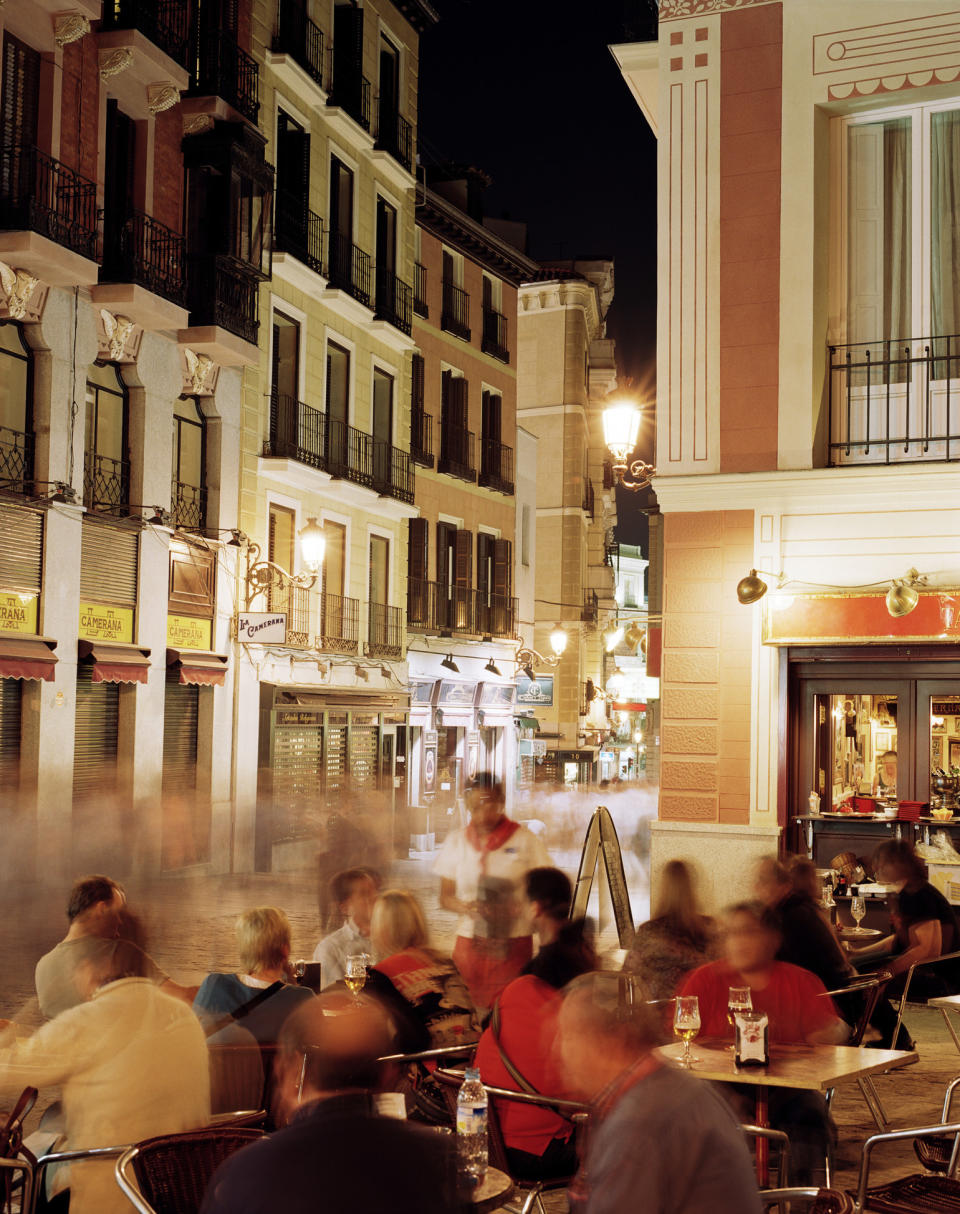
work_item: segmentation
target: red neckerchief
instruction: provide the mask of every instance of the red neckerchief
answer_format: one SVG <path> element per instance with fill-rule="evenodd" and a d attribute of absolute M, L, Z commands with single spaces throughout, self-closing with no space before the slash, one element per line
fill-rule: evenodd
<path fill-rule="evenodd" d="M 488 854 L 504 845 L 519 828 L 519 823 L 512 821 L 503 814 L 491 833 L 482 839 L 473 822 L 466 827 L 466 839 L 473 848 L 480 853 L 480 870 L 482 874 L 486 874 L 486 863 Z"/>

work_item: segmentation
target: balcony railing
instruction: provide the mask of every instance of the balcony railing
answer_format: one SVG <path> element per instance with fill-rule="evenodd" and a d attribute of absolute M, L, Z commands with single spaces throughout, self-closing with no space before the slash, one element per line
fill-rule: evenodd
<path fill-rule="evenodd" d="M 315 595 L 311 590 L 275 579 L 269 586 L 266 593 L 268 611 L 286 614 L 286 625 L 285 644 L 300 647 L 309 646 L 311 642 L 312 626 L 316 611 Z"/>
<path fill-rule="evenodd" d="M 376 148 L 387 152 L 406 169 L 410 171 L 412 167 L 412 125 L 396 111 L 395 103 L 391 101 L 389 105 L 384 105 L 382 97 L 378 101 L 378 115 Z"/>
<path fill-rule="evenodd" d="M 185 243 L 184 238 L 143 212 L 133 212 L 121 225 L 104 229 L 104 254 L 100 277 L 102 282 L 133 283 L 182 307 L 186 302 L 185 263 Z"/>
<path fill-rule="evenodd" d="M 469 587 L 412 579 L 408 579 L 407 630 L 453 635 L 460 634 L 483 636 L 511 637 L 515 635 L 517 616 L 517 599 L 478 590 Z"/>
<path fill-rule="evenodd" d="M 830 432 L 829 447 L 830 465 L 873 464 L 960 460 L 960 335 L 884 341 L 830 347 Z"/>
<path fill-rule="evenodd" d="M 3 142 L 0 146 L 0 227 L 4 230 L 31 230 L 91 260 L 98 260 L 98 216 L 95 184 L 33 146 Z"/>
<path fill-rule="evenodd" d="M 353 243 L 348 236 L 332 232 L 329 236 L 328 277 L 330 286 L 344 290 L 365 306 L 370 306 L 371 268 L 370 256 Z"/>
<path fill-rule="evenodd" d="M 326 414 L 290 396 L 274 394 L 271 400 L 269 438 L 264 444 L 264 455 L 291 459 L 364 486 L 384 496 L 410 503 L 414 500 L 414 470 L 408 453 L 336 419 L 329 419 Z"/>
<path fill-rule="evenodd" d="M 317 637 L 317 647 L 325 651 L 350 654 L 358 652 L 359 636 L 359 600 L 330 594 L 322 594 L 321 599 L 321 608 L 320 631 Z"/>
<path fill-rule="evenodd" d="M 410 286 L 388 269 L 377 265 L 376 273 L 375 317 L 386 321 L 407 335 L 411 334 L 412 324 L 412 292 Z"/>
<path fill-rule="evenodd" d="M 415 313 L 425 318 L 428 317 L 427 292 L 427 268 L 418 262 L 414 266 L 413 308 Z"/>
<path fill-rule="evenodd" d="M 479 484 L 509 495 L 514 494 L 514 453 L 512 448 L 494 439 L 484 439 L 481 443 L 481 466 L 478 480 Z"/>
<path fill-rule="evenodd" d="M 206 526 L 207 492 L 205 488 L 174 480 L 171 489 L 171 499 L 173 523 L 175 527 L 191 531 L 203 531 Z"/>
<path fill-rule="evenodd" d="M 582 507 L 584 512 L 588 514 L 591 520 L 595 518 L 595 493 L 592 480 L 589 477 L 585 479 Z"/>
<path fill-rule="evenodd" d="M 195 81 L 191 91 L 200 96 L 220 97 L 251 122 L 256 123 L 259 109 L 259 78 L 257 62 L 237 45 L 235 35 L 225 30 L 216 29 L 199 36 Z"/>
<path fill-rule="evenodd" d="M 118 29 L 137 30 L 183 68 L 187 68 L 189 61 L 188 0 L 105 0 L 102 14 L 101 29 L 106 30 Z"/>
<path fill-rule="evenodd" d="M 0 426 L 0 490 L 17 493 L 28 493 L 31 488 L 34 466 L 34 434 L 17 431 L 7 427 Z"/>
<path fill-rule="evenodd" d="M 503 638 L 516 636 L 518 600 L 513 597 L 478 591 L 476 607 L 476 630 L 483 636 L 499 637 Z"/>
<path fill-rule="evenodd" d="M 128 461 L 119 460 L 86 451 L 84 465 L 84 506 L 91 511 L 107 513 L 122 513 L 129 504 L 130 465 Z"/>
<path fill-rule="evenodd" d="M 441 327 L 466 341 L 470 341 L 469 308 L 470 299 L 468 293 L 445 278 L 442 282 L 442 298 Z"/>
<path fill-rule="evenodd" d="M 211 257 L 191 258 L 188 269 L 189 305 L 191 312 L 191 323 L 198 326 L 213 325 L 223 327 L 249 343 L 256 344 L 258 328 L 259 281 L 246 264 L 226 255 L 215 255 Z"/>
<path fill-rule="evenodd" d="M 420 409 L 413 409 L 411 416 L 411 433 L 410 452 L 411 458 L 415 463 L 432 468 L 434 464 L 433 442 L 432 429 L 433 417 Z"/>
<path fill-rule="evenodd" d="M 509 363 L 510 355 L 507 345 L 507 323 L 505 315 L 494 309 L 483 307 L 483 322 L 481 347 L 484 352 L 506 363 Z"/>
<path fill-rule="evenodd" d="M 278 191 L 276 195 L 276 209 L 274 231 L 274 251 L 289 253 L 322 276 L 324 272 L 323 263 L 323 223 L 319 216 L 307 208 L 303 199 L 287 191 Z"/>
<path fill-rule="evenodd" d="M 584 604 L 581 613 L 581 620 L 584 622 L 590 622 L 594 623 L 597 621 L 599 608 L 599 600 L 596 590 L 591 588 L 584 591 Z"/>
<path fill-rule="evenodd" d="M 335 45 L 334 49 L 332 89 L 327 105 L 344 109 L 364 130 L 369 131 L 371 123 L 371 89 L 370 82 L 361 72 L 355 59 L 339 56 Z"/>
<path fill-rule="evenodd" d="M 440 473 L 446 473 L 474 483 L 477 478 L 474 457 L 474 433 L 463 429 L 456 429 L 449 426 L 441 426 L 441 445 L 437 468 Z"/>
<path fill-rule="evenodd" d="M 368 606 L 368 637 L 365 647 L 366 654 L 371 657 L 400 659 L 403 655 L 403 614 L 401 608 L 372 602 Z"/>
<path fill-rule="evenodd" d="M 603 488 L 605 491 L 614 489 L 617 483 L 617 479 L 613 469 L 612 461 L 608 460 L 604 460 L 603 465 Z"/>
<path fill-rule="evenodd" d="M 289 54 L 322 89 L 323 83 L 324 49 L 324 36 L 319 27 L 308 17 L 304 0 L 279 0 L 276 32 L 273 42 L 273 52 Z"/>

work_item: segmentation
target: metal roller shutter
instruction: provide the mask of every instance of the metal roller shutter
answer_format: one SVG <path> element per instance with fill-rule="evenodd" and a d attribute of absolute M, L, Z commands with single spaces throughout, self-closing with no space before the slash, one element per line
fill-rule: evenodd
<path fill-rule="evenodd" d="M 377 767 L 379 736 L 379 729 L 375 726 L 352 726 L 350 730 L 350 760 L 351 786 L 354 791 L 373 789 L 377 786 Z"/>
<path fill-rule="evenodd" d="M 21 739 L 22 680 L 4 677 L 0 682 L 0 789 L 9 794 L 17 786 Z M 0 798 L 5 794 L 0 791 Z"/>
<path fill-rule="evenodd" d="M 139 531 L 113 526 L 85 518 L 82 529 L 82 553 L 80 587 L 81 599 L 135 607 L 137 600 L 137 586 Z"/>
<path fill-rule="evenodd" d="M 165 689 L 162 782 L 162 793 L 180 795 L 192 794 L 196 791 L 199 702 L 199 686 L 179 683 L 179 669 L 171 668 L 167 672 Z"/>
<path fill-rule="evenodd" d="M 119 703 L 119 685 L 114 683 L 92 683 L 92 666 L 80 665 L 78 669 L 77 680 L 73 792 L 75 802 L 96 796 L 101 797 L 109 795 L 115 785 L 117 770 Z"/>
<path fill-rule="evenodd" d="M 347 729 L 345 725 L 328 725 L 325 732 L 325 783 L 326 805 L 337 806 L 340 802 L 341 794 L 345 789 L 348 781 L 347 770 Z"/>
<path fill-rule="evenodd" d="M 315 801 L 322 783 L 322 718 L 318 715 L 312 723 L 276 724 L 274 732 L 273 776 L 274 807 L 295 814 L 303 810 L 305 800 L 311 803 Z"/>
<path fill-rule="evenodd" d="M 42 554 L 43 516 L 42 512 L 6 507 L 0 509 L 0 532 L 3 536 L 3 542 L 0 546 L 0 589 L 33 593 L 39 593 L 42 579 Z"/>

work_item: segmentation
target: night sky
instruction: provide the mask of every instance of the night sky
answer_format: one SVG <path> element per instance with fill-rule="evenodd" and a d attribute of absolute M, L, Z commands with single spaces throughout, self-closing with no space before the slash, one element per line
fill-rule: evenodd
<path fill-rule="evenodd" d="M 608 334 L 616 339 L 619 374 L 631 376 L 641 397 L 652 400 L 655 392 L 656 144 L 608 49 L 608 45 L 644 36 L 648 0 L 432 0 L 442 20 L 420 40 L 420 136 L 425 159 L 475 165 L 494 179 L 485 199 L 485 213 L 528 222 L 528 253 L 537 259 L 603 256 L 615 259 L 616 296 L 608 316 Z"/>

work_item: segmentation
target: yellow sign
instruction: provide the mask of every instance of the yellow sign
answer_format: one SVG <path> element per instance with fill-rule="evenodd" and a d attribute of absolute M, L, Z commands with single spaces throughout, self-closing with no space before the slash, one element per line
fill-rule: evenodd
<path fill-rule="evenodd" d="M 79 637 L 88 640 L 134 643 L 134 614 L 133 609 L 88 602 L 81 602 L 79 606 Z"/>
<path fill-rule="evenodd" d="M 212 621 L 208 619 L 168 615 L 167 624 L 167 645 L 174 649 L 207 650 L 212 649 Z"/>
<path fill-rule="evenodd" d="M 23 595 L 13 592 L 0 592 L 0 631 L 14 632 L 35 635 L 38 630 L 38 599 L 36 595 Z"/>

